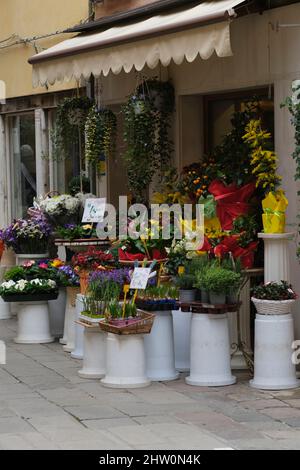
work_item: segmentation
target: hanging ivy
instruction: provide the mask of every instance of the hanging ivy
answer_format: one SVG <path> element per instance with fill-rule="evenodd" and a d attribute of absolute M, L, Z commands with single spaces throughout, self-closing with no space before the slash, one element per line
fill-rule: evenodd
<path fill-rule="evenodd" d="M 296 166 L 296 170 L 294 176 L 295 180 L 300 180 L 300 84 L 293 89 L 293 96 L 287 97 L 284 103 L 281 104 L 281 107 L 287 107 L 291 115 L 291 123 L 293 124 L 295 131 L 294 137 L 295 143 L 295 148 L 292 154 L 292 158 L 295 160 Z M 298 195 L 300 195 L 300 191 L 298 191 Z"/>
<path fill-rule="evenodd" d="M 134 198 L 138 202 L 147 202 L 147 190 L 154 176 L 158 171 L 162 175 L 165 169 L 169 166 L 173 150 L 173 143 L 169 136 L 169 130 L 171 123 L 171 115 L 174 110 L 174 88 L 170 82 L 161 82 L 156 79 L 150 79 L 141 83 L 134 94 L 130 96 L 123 110 L 125 124 L 124 133 L 124 139 L 127 145 L 126 151 L 124 155 L 124 160 L 127 168 L 128 184 L 130 190 Z"/>
<path fill-rule="evenodd" d="M 98 110 L 96 106 L 92 106 L 89 111 L 85 124 L 85 134 L 86 138 L 85 147 L 85 157 L 90 163 L 94 164 L 98 172 L 101 173 L 101 162 L 106 159 L 107 160 L 115 154 L 116 139 L 117 121 L 115 114 L 111 110 L 103 108 Z"/>
<path fill-rule="evenodd" d="M 51 136 L 53 149 L 52 152 L 52 158 L 55 160 L 59 160 L 68 158 L 70 154 L 70 148 L 75 143 L 82 144 L 84 141 L 84 131 L 85 123 L 89 110 L 92 105 L 92 101 L 86 97 L 74 97 L 70 98 L 65 98 L 57 107 L 55 125 Z"/>

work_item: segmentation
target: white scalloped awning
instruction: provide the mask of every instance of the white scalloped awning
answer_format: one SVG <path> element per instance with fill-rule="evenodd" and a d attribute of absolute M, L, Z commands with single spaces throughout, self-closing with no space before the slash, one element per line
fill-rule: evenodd
<path fill-rule="evenodd" d="M 204 60 L 209 58 L 215 52 L 220 57 L 232 56 L 230 40 L 230 24 L 229 19 L 235 16 L 234 7 L 243 2 L 230 0 L 205 2 L 183 11 L 169 14 L 163 14 L 124 26 L 113 27 L 95 34 L 78 36 L 64 41 L 32 57 L 29 61 L 33 66 L 33 86 L 52 84 L 73 79 L 88 79 L 92 74 L 96 77 L 102 75 L 107 76 L 111 70 L 115 74 L 121 73 L 122 69 L 127 73 L 134 68 L 140 72 L 146 65 L 151 69 L 155 68 L 159 62 L 164 66 L 168 66 L 172 60 L 179 65 L 185 59 L 189 62 L 194 61 L 198 55 Z"/>

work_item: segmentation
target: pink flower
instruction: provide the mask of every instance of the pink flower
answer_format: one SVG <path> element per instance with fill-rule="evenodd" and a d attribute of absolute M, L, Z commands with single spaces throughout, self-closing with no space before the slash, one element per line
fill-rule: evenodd
<path fill-rule="evenodd" d="M 41 263 L 40 265 L 39 263 L 39 268 L 46 269 L 48 269 L 48 265 L 45 263 Z"/>
<path fill-rule="evenodd" d="M 30 267 L 34 265 L 35 263 L 35 261 L 31 260 L 29 260 L 23 263 L 23 267 Z"/>

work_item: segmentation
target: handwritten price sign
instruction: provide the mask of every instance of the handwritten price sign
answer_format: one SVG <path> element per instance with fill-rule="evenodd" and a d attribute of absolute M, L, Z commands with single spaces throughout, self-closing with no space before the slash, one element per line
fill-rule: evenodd
<path fill-rule="evenodd" d="M 82 218 L 82 222 L 85 223 L 97 223 L 102 222 L 104 216 L 106 203 L 106 199 L 104 198 L 95 198 L 93 199 L 87 199 L 85 203 L 84 213 Z"/>

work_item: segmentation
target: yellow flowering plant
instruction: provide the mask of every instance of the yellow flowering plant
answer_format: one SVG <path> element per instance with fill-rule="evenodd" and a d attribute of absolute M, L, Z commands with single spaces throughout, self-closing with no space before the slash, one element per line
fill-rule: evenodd
<path fill-rule="evenodd" d="M 251 172 L 256 181 L 256 187 L 260 187 L 266 195 L 270 191 L 276 190 L 276 187 L 280 184 L 281 178 L 276 172 L 277 168 L 277 162 L 278 160 L 276 154 L 273 150 L 270 150 L 271 142 L 271 134 L 262 128 L 261 119 L 252 119 L 245 128 L 246 133 L 243 137 L 244 141 L 249 144 L 252 150 L 250 158 Z"/>

